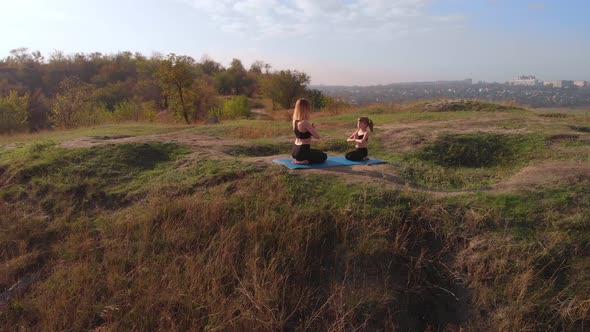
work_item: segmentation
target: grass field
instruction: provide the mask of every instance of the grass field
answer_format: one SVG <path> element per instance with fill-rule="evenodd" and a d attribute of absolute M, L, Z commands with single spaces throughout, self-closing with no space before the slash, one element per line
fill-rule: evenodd
<path fill-rule="evenodd" d="M 313 145 L 337 156 L 353 148 L 345 141 L 359 116 L 369 115 L 377 124 L 369 142 L 369 156 L 385 160 L 388 164 L 316 170 L 290 171 L 272 163 L 272 158 L 289 155 L 292 134 L 288 114 L 269 115 L 276 120 L 238 120 L 215 125 L 184 126 L 151 124 L 120 124 L 66 131 L 0 137 L 0 330 L 198 331 L 356 331 L 394 330 L 405 331 L 555 331 L 582 331 L 590 325 L 590 116 L 579 110 L 530 110 L 473 101 L 451 104 L 427 101 L 413 104 L 368 107 L 335 114 L 315 113 L 312 120 L 323 137 Z"/>

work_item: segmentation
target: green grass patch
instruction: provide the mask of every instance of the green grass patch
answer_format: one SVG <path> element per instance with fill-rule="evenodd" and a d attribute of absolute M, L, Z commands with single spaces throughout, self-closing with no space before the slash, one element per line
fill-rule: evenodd
<path fill-rule="evenodd" d="M 541 113 L 537 115 L 541 117 L 554 118 L 559 118 L 557 119 L 563 118 L 567 118 L 568 116 L 568 114 L 555 112 L 551 112 L 547 113 Z"/>
<path fill-rule="evenodd" d="M 66 131 L 51 131 L 34 134 L 19 134 L 11 136 L 0 136 L 0 144 L 6 144 L 15 143 L 21 145 L 28 143 L 41 143 L 49 141 L 62 142 L 80 137 L 93 136 L 118 135 L 139 136 L 162 134 L 186 130 L 194 127 L 193 126 L 179 125 L 149 124 L 145 123 L 131 123 L 125 124 L 107 125 L 75 129 Z"/>
<path fill-rule="evenodd" d="M 323 140 L 316 141 L 313 148 L 329 152 L 343 153 L 354 149 L 354 146 L 352 145 L 344 139 L 321 139 Z"/>
<path fill-rule="evenodd" d="M 65 149 L 57 147 L 51 143 L 34 144 L 14 150 L 10 155 L 1 157 L 0 164 L 4 169 L 5 183 L 2 198 L 9 201 L 26 198 L 39 204 L 47 213 L 60 213 L 67 210 L 76 211 L 92 207 L 107 207 L 114 208 L 125 203 L 150 183 L 152 179 L 162 173 L 167 165 L 187 153 L 187 149 L 171 143 L 153 143 L 110 145 L 83 149 Z"/>
<path fill-rule="evenodd" d="M 148 186 L 143 185 L 143 189 L 148 191 L 152 195 L 165 195 L 170 197 L 189 194 L 201 190 L 205 190 L 209 187 L 231 182 L 241 179 L 249 175 L 259 173 L 263 169 L 252 163 L 244 163 L 237 160 L 202 160 L 197 156 L 195 160 L 190 155 L 186 157 L 178 160 L 175 164 L 168 167 L 160 174 L 156 178 L 152 177 Z M 144 178 L 138 178 L 135 186 L 139 189 L 144 181 Z"/>
<path fill-rule="evenodd" d="M 410 106 L 415 109 L 419 109 L 430 112 L 462 112 L 466 111 L 479 112 L 517 111 L 522 111 L 523 109 L 513 106 L 503 105 L 495 103 L 475 100 L 439 100 L 420 104 L 420 103 Z"/>
<path fill-rule="evenodd" d="M 518 118 L 515 118 L 511 119 L 494 122 L 493 123 L 496 127 L 504 129 L 521 129 L 529 127 L 529 123 L 526 119 Z M 482 125 L 488 124 L 490 123 L 482 123 Z"/>
<path fill-rule="evenodd" d="M 291 149 L 291 145 L 287 143 L 267 143 L 265 144 L 237 145 L 229 147 L 224 150 L 224 154 L 225 153 L 232 156 L 243 157 L 250 157 L 267 156 L 290 153 Z"/>
<path fill-rule="evenodd" d="M 534 158 L 543 148 L 544 144 L 543 137 L 536 135 L 516 135 L 485 133 L 466 134 L 450 133 L 445 133 L 435 141 L 425 147 L 420 151 L 407 155 L 399 165 L 403 177 L 419 185 L 430 188 L 443 189 L 461 189 L 487 186 L 510 174 L 516 169 Z"/>
<path fill-rule="evenodd" d="M 505 231 L 521 238 L 524 234 L 532 235 L 540 231 L 563 231 L 586 237 L 590 234 L 590 225 L 582 220 L 590 216 L 590 179 L 581 178 L 572 185 L 551 187 L 540 190 L 530 190 L 508 193 L 488 193 L 482 192 L 475 194 L 453 196 L 444 199 L 447 204 L 467 207 L 472 211 L 482 211 L 479 231 Z"/>
<path fill-rule="evenodd" d="M 527 142 L 525 137 L 513 135 L 486 133 L 467 134 L 445 133 L 434 142 L 426 146 L 417 156 L 419 159 L 432 162 L 440 166 L 447 167 L 487 167 L 499 165 L 505 165 L 513 162 L 518 158 L 517 154 L 523 152 L 530 142 Z"/>

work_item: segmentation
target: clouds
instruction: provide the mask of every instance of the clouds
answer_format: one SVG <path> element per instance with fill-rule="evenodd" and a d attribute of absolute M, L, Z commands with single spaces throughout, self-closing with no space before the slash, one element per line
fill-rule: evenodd
<path fill-rule="evenodd" d="M 267 0 L 177 0 L 187 3 L 200 12 L 208 16 L 225 31 L 236 32 L 254 38 L 263 38 L 298 35 L 310 35 L 316 32 L 328 32 L 345 36 L 352 36 L 369 33 L 378 34 L 398 34 L 418 30 L 424 30 L 460 24 L 464 18 L 460 15 L 436 15 L 428 13 L 428 6 L 433 0 Z"/>

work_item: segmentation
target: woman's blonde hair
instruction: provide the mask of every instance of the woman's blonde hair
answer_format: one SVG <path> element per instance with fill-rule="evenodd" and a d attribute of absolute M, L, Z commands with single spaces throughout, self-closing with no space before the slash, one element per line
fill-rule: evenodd
<path fill-rule="evenodd" d="M 310 105 L 309 101 L 304 98 L 299 98 L 296 102 L 293 114 L 293 120 L 307 120 L 309 117 L 310 109 Z"/>
<path fill-rule="evenodd" d="M 371 120 L 367 117 L 361 117 L 357 120 L 360 122 L 364 122 L 363 123 L 367 124 L 371 132 L 373 131 L 373 121 Z"/>

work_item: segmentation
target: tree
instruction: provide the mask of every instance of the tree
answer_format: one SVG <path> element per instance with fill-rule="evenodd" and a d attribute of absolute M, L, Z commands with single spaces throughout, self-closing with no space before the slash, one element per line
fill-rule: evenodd
<path fill-rule="evenodd" d="M 58 92 L 53 104 L 50 120 L 55 127 L 64 128 L 73 128 L 79 125 L 82 121 L 83 114 L 87 111 L 89 104 L 91 86 L 88 84 L 83 82 L 76 76 L 65 78 L 59 85 Z"/>
<path fill-rule="evenodd" d="M 198 65 L 201 71 L 206 75 L 212 77 L 216 74 L 224 70 L 223 66 L 220 63 L 216 62 L 207 56 L 203 56 L 203 57 Z"/>
<path fill-rule="evenodd" d="M 234 84 L 232 75 L 227 71 L 223 71 L 218 73 L 214 76 L 215 86 L 218 92 L 222 95 L 227 95 L 231 94 Z"/>
<path fill-rule="evenodd" d="M 284 108 L 289 108 L 293 106 L 297 98 L 305 95 L 306 87 L 310 80 L 308 75 L 302 72 L 286 70 L 283 70 L 266 76 L 262 81 L 262 86 L 263 94 L 272 100 L 273 104 L 273 109 L 275 109 L 277 104 Z"/>
<path fill-rule="evenodd" d="M 191 114 L 192 121 L 200 117 L 205 117 L 210 109 L 212 109 L 218 106 L 218 96 L 215 89 L 210 82 L 204 79 L 197 79 L 193 84 L 191 88 L 188 92 L 188 97 L 187 98 L 192 106 L 192 109 L 196 111 Z"/>
<path fill-rule="evenodd" d="M 187 91 L 192 85 L 194 81 L 193 68 L 195 62 L 192 57 L 184 56 L 178 56 L 172 53 L 168 55 L 167 59 L 163 60 L 156 75 L 164 92 L 168 97 L 172 97 L 171 104 L 175 106 L 176 110 L 180 112 L 187 124 L 190 124 L 189 111 L 190 113 L 189 105 L 185 99 Z"/>
<path fill-rule="evenodd" d="M 41 89 L 37 89 L 30 94 L 29 109 L 29 115 L 28 122 L 30 130 L 35 131 L 42 129 L 49 128 L 49 112 L 51 104 L 49 99 L 44 94 Z"/>
<path fill-rule="evenodd" d="M 162 58 L 153 55 L 150 59 L 143 57 L 139 57 L 137 64 L 137 81 L 133 89 L 135 95 L 139 96 L 144 101 L 152 101 L 161 107 L 167 108 L 167 105 L 164 96 L 163 90 L 160 83 L 156 77 L 162 61 Z"/>
<path fill-rule="evenodd" d="M 116 105 L 128 99 L 132 98 L 134 90 L 133 88 L 134 84 L 137 87 L 136 83 L 130 80 L 122 82 L 115 82 L 107 84 L 103 87 L 97 88 L 93 91 L 91 98 L 94 101 L 98 103 L 103 104 L 111 111 L 113 111 Z"/>
<path fill-rule="evenodd" d="M 19 48 L 10 50 L 10 56 L 6 59 L 8 63 L 10 63 L 20 67 L 24 66 L 26 63 L 32 61 L 32 56 L 28 52 L 28 48 L 22 47 L 23 48 Z"/>
<path fill-rule="evenodd" d="M 325 97 L 321 91 L 316 89 L 311 89 L 307 91 L 307 97 L 309 100 L 313 109 L 318 110 L 322 109 L 326 106 L 326 102 Z"/>
<path fill-rule="evenodd" d="M 261 75 L 262 73 L 263 68 L 265 68 L 265 63 L 262 61 L 258 60 L 253 63 L 252 63 L 249 71 L 258 75 Z"/>
<path fill-rule="evenodd" d="M 0 96 L 0 133 L 9 133 L 26 130 L 28 128 L 29 110 L 29 106 L 30 96 L 28 92 L 21 96 L 18 95 L 17 91 L 11 90 L 7 96 L 5 97 Z"/>
<path fill-rule="evenodd" d="M 231 77 L 232 88 L 231 86 L 232 93 L 236 95 L 243 94 L 246 87 L 252 83 L 248 78 L 247 73 L 244 67 L 239 59 L 233 59 L 231 63 L 230 67 L 227 71 Z"/>

